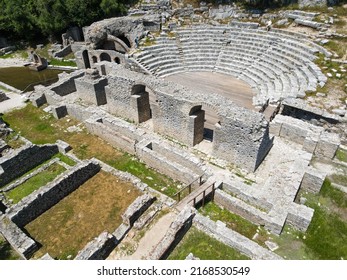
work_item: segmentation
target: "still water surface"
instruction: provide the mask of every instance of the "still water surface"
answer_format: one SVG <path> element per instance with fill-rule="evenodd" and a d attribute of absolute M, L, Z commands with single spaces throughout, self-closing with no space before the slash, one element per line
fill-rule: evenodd
<path fill-rule="evenodd" d="M 24 90 L 28 91 L 33 90 L 33 86 L 39 84 L 49 85 L 57 81 L 59 72 L 60 73 L 64 71 L 60 70 L 46 69 L 38 72 L 31 70 L 27 67 L 7 67 L 5 68 L 0 68 L 0 81 L 12 86 L 20 90 Z"/>

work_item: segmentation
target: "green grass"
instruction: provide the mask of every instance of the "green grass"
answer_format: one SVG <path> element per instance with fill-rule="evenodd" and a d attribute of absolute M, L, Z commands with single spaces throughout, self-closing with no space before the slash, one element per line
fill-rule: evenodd
<path fill-rule="evenodd" d="M 308 230 L 306 234 L 306 239 L 303 240 L 303 242 L 311 252 L 313 252 L 317 259 L 330 260 L 338 260 L 342 258 L 347 260 L 347 223 L 340 218 L 337 214 L 331 213 L 324 209 L 317 206 L 313 208 L 315 208 L 315 213 Z"/>
<path fill-rule="evenodd" d="M 194 256 L 199 258 L 202 260 L 245 260 L 250 259 L 244 255 L 232 248 L 209 236 L 196 228 L 192 227 L 187 233 L 178 245 L 170 255 L 168 259 L 171 260 L 184 260 L 189 253 L 193 253 Z"/>
<path fill-rule="evenodd" d="M 14 53 L 9 53 L 7 54 L 1 55 L 0 58 L 1 59 L 13 58 L 15 55 Z"/>
<path fill-rule="evenodd" d="M 152 169 L 147 167 L 146 165 L 130 154 L 124 153 L 121 157 L 115 160 L 107 161 L 106 163 L 119 170 L 130 173 L 141 179 L 141 181 L 145 183 L 151 187 L 171 197 L 175 194 L 178 190 L 176 186 L 178 184 L 168 177 L 164 175 L 159 173 Z M 163 187 L 167 187 L 164 191 L 160 191 Z"/>
<path fill-rule="evenodd" d="M 307 193 L 304 195 L 307 199 L 306 205 L 314 209 L 315 210 L 313 218 L 306 233 L 300 233 L 300 240 L 305 246 L 305 252 L 310 255 L 312 259 L 337 260 L 342 258 L 347 260 L 347 195 L 340 191 L 332 187 L 330 181 L 326 179 L 319 194 L 315 194 Z M 302 196 L 302 191 L 298 194 Z"/>
<path fill-rule="evenodd" d="M 345 162 L 347 162 L 347 151 L 339 148 L 336 153 L 336 155 L 335 155 L 338 160 Z"/>
<path fill-rule="evenodd" d="M 61 60 L 52 58 L 52 59 L 49 60 L 49 64 L 55 66 L 66 66 L 75 67 L 77 66 L 76 62 L 68 60 L 63 60 L 65 59 Z"/>
<path fill-rule="evenodd" d="M 53 157 L 55 157 L 61 159 L 59 160 L 65 163 L 70 166 L 72 166 L 76 165 L 76 162 L 74 160 L 67 156 L 63 154 L 59 153 L 58 154 Z"/>
<path fill-rule="evenodd" d="M 227 227 L 251 239 L 252 239 L 254 235 L 258 232 L 259 237 L 255 240 L 262 244 L 267 238 L 266 231 L 262 228 L 258 228 L 258 226 L 252 223 L 238 215 L 231 212 L 225 209 L 223 209 L 213 202 L 209 202 L 204 207 L 199 210 L 203 215 L 208 216 L 211 220 L 215 221 L 219 220 L 225 223 Z"/>
<path fill-rule="evenodd" d="M 51 181 L 55 178 L 60 174 L 65 171 L 65 168 L 60 165 L 56 163 L 47 168 L 47 169 L 34 176 L 19 186 L 12 190 L 6 193 L 6 197 L 9 199 L 12 199 L 14 204 L 18 203 L 19 201 L 33 192 Z"/>
<path fill-rule="evenodd" d="M 0 260 L 19 260 L 21 259 L 19 255 L 15 252 L 7 241 L 3 238 L 1 234 L 0 235 Z"/>

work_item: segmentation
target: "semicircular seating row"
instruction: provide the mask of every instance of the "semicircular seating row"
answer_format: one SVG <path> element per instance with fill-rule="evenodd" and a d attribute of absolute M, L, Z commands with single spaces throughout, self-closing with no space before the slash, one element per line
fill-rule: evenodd
<path fill-rule="evenodd" d="M 323 86 L 328 79 L 313 61 L 317 58 L 315 54 L 320 51 L 327 54 L 326 50 L 310 41 L 303 35 L 277 29 L 272 30 L 268 32 L 263 29 L 249 29 L 232 26 L 198 26 L 176 30 L 175 36 L 158 36 L 154 45 L 141 48 L 142 52 L 135 55 L 135 60 L 153 74 L 161 77 L 189 71 L 212 71 L 231 75 L 248 83 L 257 93 L 253 100 L 253 104 L 261 106 L 267 102 L 275 103 L 287 97 L 304 97 L 306 91 L 315 91 L 318 85 Z"/>

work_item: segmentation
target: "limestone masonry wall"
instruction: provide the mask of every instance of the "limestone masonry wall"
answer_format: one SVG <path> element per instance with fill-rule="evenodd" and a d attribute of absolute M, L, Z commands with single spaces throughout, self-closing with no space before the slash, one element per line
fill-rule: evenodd
<path fill-rule="evenodd" d="M 186 206 L 178 215 L 175 221 L 172 222 L 167 232 L 164 237 L 157 245 L 150 254 L 149 259 L 156 260 L 162 259 L 166 259 L 185 234 L 188 231 L 192 224 L 193 219 L 196 213 L 196 209 Z"/>
<path fill-rule="evenodd" d="M 32 256 L 32 255 L 36 250 L 37 252 L 38 247 L 35 241 L 24 233 L 18 226 L 5 216 L 1 216 L 3 217 L 0 217 L 0 232 L 11 245 L 19 254 L 22 258 L 26 259 Z"/>
<path fill-rule="evenodd" d="M 20 201 L 19 203 L 8 209 L 7 216 L 11 218 L 12 221 L 20 227 L 23 227 L 35 219 L 40 215 L 53 206 L 97 173 L 99 172 L 100 166 L 91 161 L 87 161 L 78 164 L 66 172 L 65 172 L 53 181 L 42 187 Z"/>
<path fill-rule="evenodd" d="M 21 176 L 45 161 L 51 158 L 51 157 L 59 152 L 57 145 L 45 145 L 41 146 L 33 145 L 28 146 L 24 146 L 19 149 L 14 151 L 14 153 L 6 157 L 0 158 L 0 187 L 4 186 L 9 183 L 13 180 Z"/>

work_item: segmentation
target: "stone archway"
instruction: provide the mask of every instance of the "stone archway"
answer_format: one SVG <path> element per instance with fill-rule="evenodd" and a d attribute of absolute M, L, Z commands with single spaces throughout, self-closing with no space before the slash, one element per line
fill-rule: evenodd
<path fill-rule="evenodd" d="M 111 62 L 111 57 L 108 53 L 104 52 L 100 54 L 100 61 L 107 61 Z"/>

